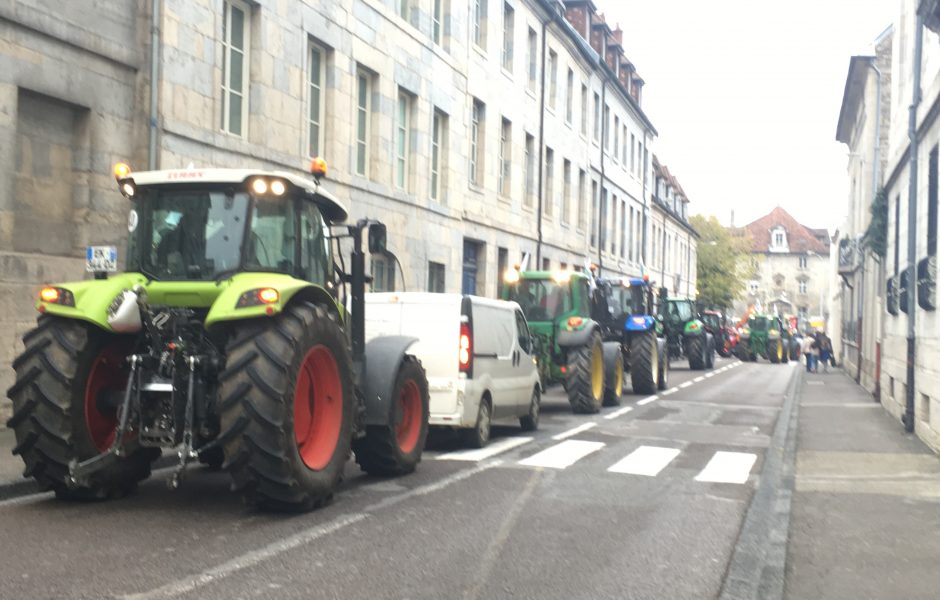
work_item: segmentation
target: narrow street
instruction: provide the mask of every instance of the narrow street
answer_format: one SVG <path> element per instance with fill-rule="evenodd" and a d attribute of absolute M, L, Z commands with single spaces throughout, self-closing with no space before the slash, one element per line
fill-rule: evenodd
<path fill-rule="evenodd" d="M 748 508 L 759 481 L 777 418 L 797 365 L 743 364 L 735 360 L 719 360 L 713 373 L 673 369 L 670 389 L 650 399 L 625 394 L 623 405 L 592 416 L 573 416 L 560 392 L 552 392 L 544 399 L 542 425 L 534 435 L 522 435 L 516 427 L 500 427 L 487 449 L 475 451 L 460 449 L 447 439 L 435 439 L 417 473 L 401 479 L 382 480 L 359 475 L 355 463 L 347 465 L 347 478 L 331 506 L 302 516 L 282 516 L 248 511 L 229 489 L 228 475 L 203 471 L 192 473 L 179 491 L 170 492 L 165 485 L 166 470 L 159 471 L 131 497 L 106 503 L 80 504 L 58 502 L 43 494 L 0 502 L 1 552 L 0 597 L 115 598 L 710 598 L 719 596 Z"/>

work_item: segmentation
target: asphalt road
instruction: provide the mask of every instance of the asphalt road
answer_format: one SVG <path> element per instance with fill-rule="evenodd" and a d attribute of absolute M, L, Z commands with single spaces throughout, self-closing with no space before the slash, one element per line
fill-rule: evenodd
<path fill-rule="evenodd" d="M 305 515 L 287 516 L 249 511 L 229 489 L 228 475 L 196 469 L 178 491 L 167 490 L 164 469 L 129 498 L 104 503 L 82 504 L 58 502 L 44 494 L 0 501 L 0 598 L 277 598 L 408 599 L 475 598 L 589 599 L 612 598 L 700 599 L 718 596 L 763 464 L 794 365 L 745 364 L 721 359 L 712 373 L 692 372 L 674 365 L 670 383 L 675 387 L 651 399 L 627 395 L 621 408 L 606 408 L 597 416 L 572 415 L 560 390 L 545 395 L 540 430 L 529 435 L 512 426 L 497 427 L 487 452 L 469 453 L 447 439 L 434 440 L 416 474 L 398 479 L 377 479 L 360 474 L 352 462 L 347 468 L 347 478 L 331 506 Z"/>

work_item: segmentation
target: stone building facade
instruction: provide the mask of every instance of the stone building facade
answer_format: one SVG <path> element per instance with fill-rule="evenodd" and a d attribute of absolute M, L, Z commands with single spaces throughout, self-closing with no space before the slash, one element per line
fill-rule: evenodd
<path fill-rule="evenodd" d="M 735 315 L 742 316 L 752 306 L 769 313 L 798 315 L 805 327 L 813 320 L 827 321 L 829 317 L 829 233 L 823 229 L 813 229 L 801 224 L 779 205 L 769 213 L 735 232 L 749 235 L 751 242 L 751 265 L 756 276 L 748 282 L 744 296 L 734 306 Z"/>
<path fill-rule="evenodd" d="M 571 267 L 589 260 L 600 264 L 605 275 L 638 275 L 649 261 L 650 225 L 654 209 L 651 152 L 657 132 L 641 107 L 643 82 L 625 53 L 622 31 L 610 28 L 591 0 L 256 0 L 79 0 L 63 3 L 44 0 L 13 0 L 0 4 L 0 286 L 5 311 L 0 316 L 0 360 L 8 366 L 33 318 L 34 291 L 44 282 L 73 279 L 84 271 L 80 258 L 87 243 L 123 245 L 126 202 L 115 189 L 109 166 L 122 159 L 136 169 L 199 166 L 274 168 L 302 173 L 312 155 L 324 156 L 330 165 L 329 187 L 349 206 L 352 218 L 375 217 L 389 224 L 389 248 L 401 259 L 402 269 L 378 257 L 371 265 L 377 288 L 497 294 L 503 271 L 528 253 L 539 267 Z M 0 385 L 10 384 L 11 370 L 2 370 Z M 156 85 L 151 89 L 151 67 L 156 63 Z M 678 217 L 666 211 L 666 227 Z"/>
<path fill-rule="evenodd" d="M 653 217 L 650 226 L 650 256 L 649 269 L 655 279 L 673 295 L 695 298 L 697 294 L 697 254 L 696 250 L 698 234 L 688 222 L 690 201 L 676 177 L 654 155 L 653 161 L 654 184 L 652 201 L 653 207 Z"/>

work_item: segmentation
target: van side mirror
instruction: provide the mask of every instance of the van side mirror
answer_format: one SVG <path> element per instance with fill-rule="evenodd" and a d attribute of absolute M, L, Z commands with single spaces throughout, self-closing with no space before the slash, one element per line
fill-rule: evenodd
<path fill-rule="evenodd" d="M 368 246 L 370 254 L 382 254 L 386 252 L 387 242 L 387 228 L 385 224 L 381 223 L 373 223 L 369 225 L 368 234 Z"/>

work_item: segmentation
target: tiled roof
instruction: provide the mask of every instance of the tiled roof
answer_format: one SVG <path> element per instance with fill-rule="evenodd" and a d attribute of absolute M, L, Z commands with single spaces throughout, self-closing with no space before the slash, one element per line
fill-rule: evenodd
<path fill-rule="evenodd" d="M 781 207 L 777 206 L 768 214 L 741 228 L 750 233 L 752 240 L 752 252 L 768 252 L 771 241 L 771 231 L 778 226 L 782 226 L 786 232 L 789 249 L 790 253 L 797 253 L 811 251 L 821 254 L 828 254 L 830 244 L 828 231 L 824 229 L 816 229 L 807 227 L 801 224 L 791 215 Z"/>

